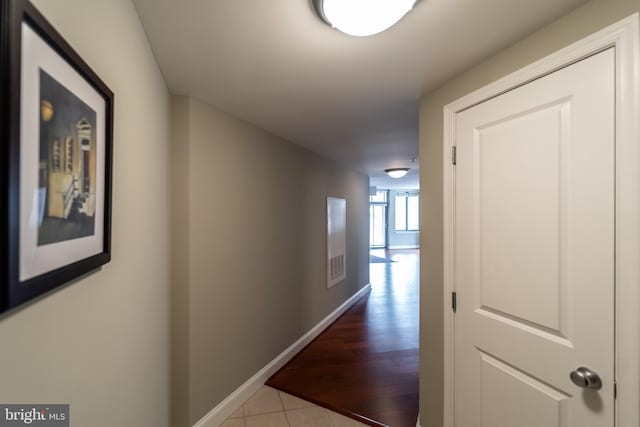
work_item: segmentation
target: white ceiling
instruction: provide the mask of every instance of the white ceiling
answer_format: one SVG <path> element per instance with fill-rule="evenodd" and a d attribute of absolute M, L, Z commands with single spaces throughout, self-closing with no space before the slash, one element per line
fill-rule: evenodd
<path fill-rule="evenodd" d="M 328 27 L 315 16 L 309 0 L 133 0 L 171 93 L 191 95 L 323 155 L 330 157 L 373 177 L 382 177 L 386 167 L 419 167 L 409 161 L 418 156 L 418 98 L 467 68 L 585 2 L 580 0 L 422 0 L 399 24 L 387 31 L 368 38 L 350 37 Z M 414 172 L 405 179 L 418 182 Z"/>

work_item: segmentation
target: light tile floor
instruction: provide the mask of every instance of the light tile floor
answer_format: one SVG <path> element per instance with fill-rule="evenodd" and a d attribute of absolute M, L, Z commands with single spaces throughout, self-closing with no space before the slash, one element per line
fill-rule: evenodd
<path fill-rule="evenodd" d="M 259 391 L 250 398 L 222 424 L 222 427 L 357 427 L 366 425 L 293 396 L 264 385 Z"/>

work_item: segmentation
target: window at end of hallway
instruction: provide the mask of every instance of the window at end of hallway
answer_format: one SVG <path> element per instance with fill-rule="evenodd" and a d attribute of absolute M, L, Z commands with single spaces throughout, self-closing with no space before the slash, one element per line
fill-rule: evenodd
<path fill-rule="evenodd" d="M 411 192 L 400 192 L 396 194 L 395 203 L 395 231 L 419 231 L 419 191 L 413 191 Z"/>
<path fill-rule="evenodd" d="M 387 197 L 388 191 L 386 190 L 378 190 L 375 195 L 371 195 L 370 198 L 370 203 L 387 203 Z"/>

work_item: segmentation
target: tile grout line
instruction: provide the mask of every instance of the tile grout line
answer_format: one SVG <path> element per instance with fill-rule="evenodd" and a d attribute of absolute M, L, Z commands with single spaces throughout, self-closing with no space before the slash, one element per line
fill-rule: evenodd
<path fill-rule="evenodd" d="M 315 407 L 320 408 L 323 413 L 328 420 L 330 425 L 333 427 L 335 427 L 335 425 L 326 408 L 323 408 L 317 405 L 313 405 L 305 408 L 294 408 L 290 410 L 299 410 L 311 408 Z M 283 392 L 279 390 L 277 390 L 277 392 L 284 410 L 285 417 L 290 427 L 291 423 L 288 417 L 288 411 L 285 406 L 282 397 Z"/>
<path fill-rule="evenodd" d="M 328 408 L 325 408 L 321 407 L 325 415 L 328 419 L 329 420 L 329 424 L 331 424 L 331 426 L 336 427 L 331 416 L 330 415 L 327 409 Z"/>
<path fill-rule="evenodd" d="M 288 425 L 291 426 L 291 422 L 290 421 L 288 418 L 287 411 L 284 411 L 285 420 L 286 420 Z"/>
<path fill-rule="evenodd" d="M 242 412 L 242 416 L 234 418 L 235 419 L 241 419 L 244 427 L 247 427 L 247 418 L 282 413 L 284 414 L 286 423 L 289 427 L 293 426 L 288 416 L 288 412 L 293 411 L 305 410 L 312 408 L 317 408 L 321 410 L 325 417 L 329 422 L 328 424 L 332 427 L 336 427 L 336 424 L 330 414 L 335 412 L 307 401 L 311 406 L 300 408 L 292 408 L 291 410 L 287 410 L 284 403 L 283 396 L 284 392 L 274 389 L 278 395 L 278 399 L 281 405 L 282 410 L 274 411 L 270 411 L 258 414 L 246 415 L 245 410 L 245 401 L 241 406 Z M 230 418 L 226 420 L 232 419 Z"/>
<path fill-rule="evenodd" d="M 288 425 L 291 426 L 291 423 L 288 418 L 286 409 L 281 394 L 282 393 L 278 390 L 276 390 L 276 392 L 280 401 L 284 413 L 285 419 Z"/>
<path fill-rule="evenodd" d="M 279 410 L 275 411 L 273 410 L 266 412 L 258 414 L 249 415 L 247 416 L 245 415 L 244 417 L 251 417 L 263 415 L 272 414 L 282 412 L 284 412 L 284 408 L 283 410 Z"/>

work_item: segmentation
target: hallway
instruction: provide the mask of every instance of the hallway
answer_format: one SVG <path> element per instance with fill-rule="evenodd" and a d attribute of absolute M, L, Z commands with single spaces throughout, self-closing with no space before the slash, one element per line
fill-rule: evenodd
<path fill-rule="evenodd" d="M 415 427 L 418 411 L 418 383 L 419 361 L 418 338 L 419 312 L 419 250 L 399 250 L 387 251 L 381 249 L 371 251 L 372 259 L 370 266 L 371 293 L 358 302 L 266 383 L 272 387 L 302 398 L 372 425 L 386 425 L 396 427 Z"/>

